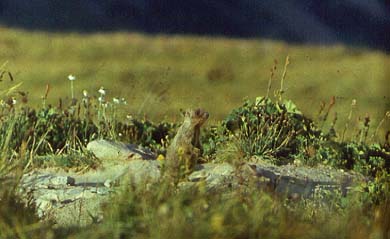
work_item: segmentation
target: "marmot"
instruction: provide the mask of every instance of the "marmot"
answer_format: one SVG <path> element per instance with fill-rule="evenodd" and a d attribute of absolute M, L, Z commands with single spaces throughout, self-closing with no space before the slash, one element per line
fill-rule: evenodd
<path fill-rule="evenodd" d="M 200 139 L 200 128 L 209 117 L 209 113 L 201 109 L 197 109 L 195 110 L 187 110 L 184 115 L 184 121 L 178 130 L 176 136 L 175 136 L 167 150 L 165 167 L 166 173 L 170 176 L 175 178 L 173 179 L 177 182 L 182 176 L 187 175 L 192 171 L 196 164 L 200 156 L 202 149 Z"/>

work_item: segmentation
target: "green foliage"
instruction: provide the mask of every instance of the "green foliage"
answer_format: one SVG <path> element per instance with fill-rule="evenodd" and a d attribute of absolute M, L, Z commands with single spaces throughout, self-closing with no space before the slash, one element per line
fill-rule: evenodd
<path fill-rule="evenodd" d="M 1 101 L 0 110 L 0 147 L 1 151 L 0 158 L 0 180 L 19 167 L 29 171 L 35 167 L 58 167 L 78 169 L 95 168 L 100 162 L 85 149 L 87 143 L 94 139 L 101 138 L 116 140 L 142 145 L 149 148 L 158 154 L 164 154 L 170 138 L 172 138 L 176 128 L 175 123 L 161 122 L 157 124 L 145 119 L 139 120 L 128 117 L 125 121 L 120 121 L 115 113 L 117 105 L 108 103 L 102 104 L 96 104 L 88 99 L 78 103 L 75 98 L 67 108 L 61 102 L 58 107 L 43 104 L 40 109 L 32 109 L 25 104 L 15 103 L 15 94 L 11 94 Z"/>
<path fill-rule="evenodd" d="M 186 237 L 197 238 L 277 238 L 284 234 L 288 234 L 288 227 L 281 227 L 285 221 L 284 217 L 284 210 L 281 203 L 273 199 L 270 195 L 257 191 L 245 196 L 233 193 L 227 197 L 220 194 L 205 194 L 200 187 L 187 191 L 183 190 L 175 191 L 170 184 L 161 183 L 145 187 L 131 187 L 121 192 L 109 208 L 105 210 L 106 221 L 102 225 L 94 226 L 89 230 L 85 230 L 77 236 L 82 237 L 89 237 L 99 235 L 99 239 L 111 234 L 112 238 L 132 238 L 136 237 L 155 238 L 182 238 Z M 297 236 L 304 232 L 296 232 Z"/>
<path fill-rule="evenodd" d="M 240 148 L 248 158 L 254 155 L 272 158 L 277 164 L 291 162 L 292 156 L 299 154 L 299 145 L 302 141 L 306 141 L 313 137 L 319 137 L 319 132 L 315 127 L 312 121 L 303 116 L 294 104 L 290 101 L 286 101 L 282 103 L 276 102 L 272 102 L 269 98 L 257 97 L 254 102 L 246 100 L 242 106 L 232 111 L 222 123 L 226 130 L 227 134 L 226 141 L 233 137 L 237 142 Z"/>
<path fill-rule="evenodd" d="M 131 119 L 130 121 L 123 123 L 119 122 L 113 127 L 115 132 L 119 135 L 118 139 L 125 142 L 129 142 L 142 145 L 151 149 L 155 152 L 158 153 L 164 154 L 169 143 L 169 140 L 173 138 L 173 137 L 176 132 L 177 126 L 175 123 L 165 122 L 163 121 L 156 124 L 150 121 L 144 119 L 142 120 Z M 102 136 L 105 137 L 104 133 Z"/>
<path fill-rule="evenodd" d="M 35 214 L 35 210 L 34 205 L 31 205 L 27 208 L 24 203 L 19 200 L 12 190 L 5 193 L 3 189 L 0 192 L 0 238 L 8 239 L 19 238 L 46 238 L 52 233 L 50 228 L 46 225 L 44 223 L 40 223 L 38 218 Z"/>
<path fill-rule="evenodd" d="M 62 154 L 52 155 L 48 154 L 40 156 L 34 156 L 34 167 L 55 167 L 65 169 L 65 170 L 70 169 L 85 169 L 87 166 L 91 168 L 97 168 L 101 162 L 88 152 L 81 154 L 77 153 L 69 154 Z"/>
<path fill-rule="evenodd" d="M 359 186 L 358 190 L 360 191 L 362 200 L 366 205 L 379 205 L 383 203 L 389 203 L 390 201 L 390 172 L 387 172 L 383 170 L 383 171 L 378 172 L 373 181 L 369 181 Z"/>
<path fill-rule="evenodd" d="M 2 83 L 11 84 L 7 72 L 12 72 L 15 81 L 23 81 L 23 88 L 29 91 L 30 103 L 35 106 L 39 105 L 47 83 L 52 86 L 47 98 L 47 104 L 56 104 L 59 96 L 70 97 L 68 74 L 74 74 L 78 77 L 75 83 L 75 97 L 79 98 L 85 88 L 93 97 L 100 86 L 109 86 L 111 95 L 129 99 L 128 112 L 132 112 L 137 119 L 147 114 L 148 118 L 156 122 L 166 115 L 170 120 L 174 119 L 179 108 L 198 107 L 206 108 L 214 120 L 222 120 L 236 106 L 244 96 L 253 97 L 266 94 L 270 68 L 275 64 L 277 68 L 274 79 L 280 79 L 285 58 L 288 53 L 291 61 L 284 87 L 284 98 L 292 99 L 306 116 L 315 119 L 320 103 L 332 96 L 338 97 L 333 111 L 338 113 L 341 122 L 335 128 L 343 127 L 348 113 L 351 98 L 357 98 L 358 104 L 356 115 L 368 114 L 372 117 L 378 119 L 388 107 L 388 100 L 383 98 L 389 91 L 385 67 L 390 61 L 390 57 L 384 54 L 363 49 L 352 49 L 346 46 L 319 46 L 293 45 L 280 42 L 258 39 L 233 39 L 186 36 L 154 36 L 124 32 L 110 32 L 90 34 L 30 31 L 0 27 L 0 65 L 8 60 L 6 67 L 0 69 L 5 71 Z M 354 120 L 350 125 L 350 130 L 354 125 Z M 280 85 L 274 82 L 274 87 Z M 144 96 L 148 96 L 147 103 Z"/>
<path fill-rule="evenodd" d="M 388 162 L 390 158 L 390 153 L 389 149 L 378 144 L 363 144 L 352 141 L 350 142 L 338 142 L 324 138 L 318 138 L 310 140 L 309 144 L 301 145 L 301 152 L 296 157 L 296 159 L 300 159 L 307 165 L 325 164 L 335 168 L 338 168 L 348 170 L 353 170 L 369 177 L 375 177 L 376 174 L 382 170 L 390 171 L 390 166 Z"/>
<path fill-rule="evenodd" d="M 306 200 L 296 204 L 292 201 L 282 202 L 280 198 L 267 193 L 252 185 L 245 189 L 221 194 L 206 194 L 200 181 L 199 188 L 188 190 L 178 190 L 169 182 L 162 181 L 157 184 L 149 184 L 139 187 L 124 187 L 122 192 L 114 198 L 105 210 L 104 222 L 99 225 L 92 225 L 82 230 L 76 228 L 68 231 L 47 229 L 40 231 L 28 228 L 42 225 L 34 219 L 15 225 L 9 222 L 0 221 L 0 227 L 6 238 L 16 236 L 34 238 L 53 235 L 102 238 L 110 237 L 117 238 L 147 237 L 160 238 L 184 237 L 253 238 L 265 237 L 270 238 L 286 237 L 309 238 L 325 235 L 329 237 L 336 235 L 349 235 L 349 219 L 353 217 L 350 200 L 334 193 L 320 192 L 316 201 Z M 283 163 L 301 161 L 306 165 L 327 164 L 338 168 L 351 169 L 376 178 L 376 180 L 360 186 L 362 197 L 359 202 L 373 207 L 389 198 L 389 178 L 387 161 L 388 149 L 384 146 L 376 144 L 370 145 L 357 142 L 338 142 L 319 131 L 312 121 L 303 116 L 292 102 L 275 103 L 267 98 L 258 97 L 255 102 L 245 101 L 244 105 L 236 109 L 219 125 L 206 128 L 202 136 L 204 147 L 203 153 L 206 160 L 212 160 L 224 149 L 222 159 L 242 165 L 244 159 L 256 154 L 271 159 L 276 163 Z M 74 104 L 65 109 L 47 106 L 35 111 L 26 107 L 18 108 L 7 106 L 4 110 L 0 130 L 5 137 L 1 137 L 2 147 L 8 150 L 5 156 L 19 158 L 24 154 L 29 159 L 32 154 L 34 161 L 26 165 L 49 167 L 82 167 L 86 164 L 93 168 L 97 163 L 82 150 L 88 141 L 100 137 L 140 144 L 151 148 L 156 152 L 163 154 L 178 125 L 166 122 L 155 124 L 145 119 L 139 120 L 131 118 L 121 121 L 107 113 L 99 122 L 93 118 L 99 108 L 89 107 L 90 113 L 85 115 L 83 105 Z M 372 215 L 367 215 L 359 214 L 360 221 L 367 221 Z M 368 226 L 353 221 L 353 225 L 361 227 Z M 20 216 L 24 217 L 27 212 L 22 210 Z M 9 205 L 5 210 L 12 210 L 13 205 Z M 292 226 L 299 229 L 291 231 Z"/>
<path fill-rule="evenodd" d="M 353 228 L 358 227 L 366 230 L 372 226 L 368 221 L 369 217 L 363 213 L 355 214 L 355 204 L 346 205 L 339 193 L 332 194 L 324 192 L 318 192 L 318 200 L 284 201 L 275 195 L 270 194 L 261 190 L 254 185 L 250 185 L 241 191 L 228 191 L 223 194 L 205 193 L 201 183 L 196 187 L 189 190 L 177 190 L 168 182 L 161 182 L 157 184 L 143 185 L 139 187 L 131 186 L 123 189 L 104 210 L 104 220 L 101 224 L 92 225 L 84 229 L 74 232 L 73 236 L 80 238 L 131 238 L 277 238 L 326 238 L 343 237 L 365 238 L 370 234 L 364 231 L 357 237 Z M 325 203 L 326 200 L 333 200 L 329 204 Z"/>
<path fill-rule="evenodd" d="M 2 118 L 0 122 L 0 133 L 3 135 L 11 135 L 8 137 L 1 137 L 4 147 L 16 153 L 23 149 L 38 155 L 65 153 L 71 153 L 82 150 L 88 142 L 99 137 L 104 138 L 119 139 L 123 141 L 138 144 L 149 147 L 159 153 L 164 150 L 162 146 L 167 139 L 174 134 L 175 124 L 163 122 L 156 124 L 146 120 L 133 120 L 123 123 L 118 121 L 114 122 L 101 121 L 96 123 L 90 119 L 69 113 L 69 110 L 62 110 L 57 108 L 49 107 L 37 111 L 29 108 L 24 108 L 19 111 L 14 111 Z"/>
<path fill-rule="evenodd" d="M 249 158 L 253 156 L 260 156 L 277 164 L 294 163 L 298 165 L 302 164 L 310 166 L 322 164 L 337 168 L 348 170 L 353 170 L 367 176 L 375 177 L 376 173 L 382 170 L 390 171 L 390 148 L 385 144 L 381 145 L 377 143 L 368 144 L 361 140 L 353 141 L 339 141 L 333 136 L 337 134 L 332 127 L 327 134 L 318 129 L 314 122 L 302 115 L 293 102 L 288 100 L 281 103 L 272 101 L 268 98 L 257 97 L 255 101 L 246 100 L 242 106 L 235 109 L 230 113 L 220 126 L 209 129 L 205 137 L 206 143 L 206 153 L 215 154 L 218 150 L 222 152 L 222 162 L 224 157 L 229 158 L 232 154 L 228 152 L 230 148 L 243 153 L 242 157 Z M 233 157 L 241 157 L 237 153 Z"/>
<path fill-rule="evenodd" d="M 376 205 L 389 205 L 389 151 L 389 136 L 385 145 L 369 144 L 369 130 L 373 125 L 366 116 L 356 140 L 343 135 L 356 135 L 354 121 L 357 108 L 349 111 L 349 103 L 342 98 L 357 95 L 356 76 L 367 91 L 359 97 L 359 110 L 374 116 L 388 104 L 383 99 L 385 88 L 383 65 L 389 58 L 379 53 L 359 50 L 358 59 L 345 47 L 328 47 L 325 52 L 322 47 L 294 46 L 274 42 L 177 37 L 167 40 L 165 36 L 153 37 L 124 33 L 83 35 L 75 34 L 53 34 L 18 31 L 0 28 L 0 57 L 12 60 L 11 64 L 0 66 L 0 78 L 8 89 L 1 92 L 0 121 L 0 238 L 135 238 L 212 238 L 368 238 L 375 225 L 371 211 Z M 202 135 L 203 156 L 208 162 L 216 158 L 242 165 L 251 155 L 260 155 L 278 164 L 291 163 L 313 166 L 321 164 L 362 173 L 373 180 L 359 186 L 362 197 L 358 204 L 337 194 L 319 194 L 320 203 L 302 200 L 297 204 L 293 200 L 285 202 L 274 194 L 265 192 L 254 186 L 243 192 L 227 192 L 223 194 L 204 194 L 202 187 L 193 191 L 179 191 L 168 182 L 138 188 L 132 187 L 126 188 L 107 205 L 103 223 L 85 228 L 54 229 L 40 223 L 33 213 L 33 207 L 26 208 L 15 199 L 14 190 L 17 184 L 10 174 L 20 176 L 23 170 L 41 166 L 80 167 L 97 165 L 96 161 L 83 150 L 91 139 L 104 138 L 143 145 L 163 154 L 178 125 L 167 122 L 154 123 L 141 116 L 147 113 L 153 119 L 161 119 L 162 115 L 175 116 L 178 108 L 199 104 L 210 112 L 214 119 L 222 119 L 244 94 L 252 98 L 260 93 L 265 94 L 267 89 L 258 85 L 265 85 L 268 73 L 269 63 L 275 61 L 273 74 L 277 74 L 277 61 L 285 57 L 287 51 L 293 62 L 288 74 L 294 77 L 294 83 L 281 83 L 278 103 L 259 96 L 255 101 L 245 101 L 244 105 L 232 111 L 223 122 L 205 129 Z M 135 112 L 136 118 L 124 118 L 119 106 L 106 101 L 97 101 L 96 95 L 85 97 L 79 103 L 75 98 L 65 108 L 66 97 L 58 107 L 50 106 L 58 96 L 69 96 L 69 84 L 65 76 L 70 73 L 78 73 L 78 80 L 72 83 L 72 93 L 76 98 L 83 88 L 91 92 L 108 83 L 113 85 L 112 94 L 126 96 L 132 100 L 125 112 Z M 331 132 L 320 131 L 306 116 L 313 117 L 318 111 L 313 105 L 333 95 L 337 96 L 337 103 L 333 102 L 325 112 L 320 129 L 326 129 L 330 109 L 339 112 L 341 124 L 331 123 Z M 28 89 L 34 105 L 41 104 L 40 110 L 27 107 L 27 93 L 15 91 L 22 83 L 14 85 L 13 80 L 28 79 L 23 84 Z M 375 130 L 374 139 L 386 127 L 388 120 L 384 118 Z M 47 81 L 56 86 L 50 90 L 48 85 L 42 103 L 39 100 Z M 293 102 L 286 100 L 286 88 L 305 115 L 301 113 Z M 344 130 L 341 141 L 335 131 L 341 126 Z M 329 205 L 321 203 L 321 200 L 331 201 Z M 282 79 L 286 76 L 287 59 Z"/>

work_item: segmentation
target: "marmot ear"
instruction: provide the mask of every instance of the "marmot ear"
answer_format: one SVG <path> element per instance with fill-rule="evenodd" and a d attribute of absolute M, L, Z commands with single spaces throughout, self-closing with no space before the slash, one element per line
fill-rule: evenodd
<path fill-rule="evenodd" d="M 201 114 L 201 109 L 199 108 L 195 110 L 195 115 L 198 116 Z"/>
<path fill-rule="evenodd" d="M 181 115 L 184 117 L 185 117 L 186 113 L 186 111 L 180 108 L 179 110 Z"/>

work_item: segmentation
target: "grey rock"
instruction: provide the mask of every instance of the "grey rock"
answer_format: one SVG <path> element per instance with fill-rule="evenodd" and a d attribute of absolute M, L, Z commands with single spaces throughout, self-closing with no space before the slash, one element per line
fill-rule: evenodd
<path fill-rule="evenodd" d="M 102 187 L 81 186 L 76 184 L 76 178 L 70 176 L 56 175 L 52 173 L 35 171 L 23 176 L 19 186 L 19 197 L 23 199 L 28 206 L 31 203 L 35 205 L 37 215 L 44 220 L 53 220 L 60 226 L 80 226 L 89 224 L 93 222 L 93 216 L 91 219 L 90 214 L 97 217 L 101 214 L 100 205 L 101 203 L 109 200 L 109 196 L 113 191 L 108 188 Z M 71 221 L 69 215 L 73 215 Z M 83 207 L 81 208 L 76 206 L 78 205 Z"/>
<path fill-rule="evenodd" d="M 34 202 L 36 207 L 38 216 L 42 218 L 49 215 L 58 214 L 58 210 L 64 206 L 64 205 L 71 204 L 79 200 L 93 200 L 97 196 L 93 192 L 88 189 L 76 188 L 66 188 L 62 189 L 45 189 L 35 190 L 33 193 Z"/>
<path fill-rule="evenodd" d="M 161 175 L 160 168 L 160 162 L 154 160 L 152 161 L 139 160 L 135 160 L 128 163 L 128 169 L 125 175 L 121 176 L 125 179 L 130 180 L 130 182 L 135 184 L 138 185 L 142 183 L 148 183 L 157 182 Z"/>
<path fill-rule="evenodd" d="M 69 185 L 74 185 L 75 183 L 75 179 L 69 176 L 60 176 L 49 174 L 43 174 L 35 171 L 24 175 L 22 179 L 21 183 L 24 188 L 33 187 L 59 187 Z"/>
<path fill-rule="evenodd" d="M 59 207 L 48 211 L 48 214 L 44 217 L 45 221 L 49 219 L 55 222 L 57 227 L 67 227 L 74 226 L 81 227 L 89 225 L 93 223 L 97 223 L 101 221 L 103 217 L 103 213 L 101 207 L 105 203 L 109 203 L 110 199 L 108 196 L 97 196 L 88 200 L 84 198 L 67 204 L 63 204 Z"/>
<path fill-rule="evenodd" d="M 58 226 L 83 226 L 102 220 L 102 211 L 100 206 L 104 204 L 109 205 L 111 196 L 115 194 L 119 187 L 125 187 L 129 185 L 146 185 L 158 182 L 161 176 L 161 162 L 156 160 L 132 160 L 103 161 L 103 168 L 80 174 L 69 172 L 54 173 L 43 170 L 25 174 L 20 183 L 20 195 L 25 201 L 36 204 L 37 215 L 44 220 L 50 219 L 55 221 Z M 311 168 L 307 167 L 300 167 L 292 165 L 277 166 L 261 161 L 254 163 L 247 163 L 238 168 L 226 163 L 210 163 L 198 165 L 193 173 L 188 176 L 188 180 L 179 184 L 179 189 L 184 190 L 202 187 L 208 193 L 222 193 L 227 195 L 240 187 L 247 187 L 248 180 L 253 180 L 260 187 L 267 187 L 283 195 L 298 195 L 298 197 L 313 198 L 315 193 L 322 190 L 339 191 L 345 196 L 356 183 L 369 180 L 358 174 L 346 172 L 324 167 Z"/>
<path fill-rule="evenodd" d="M 229 164 L 225 163 L 220 164 L 209 163 L 201 165 L 198 165 L 197 169 L 193 173 L 189 175 L 188 180 L 189 182 L 178 185 L 184 188 L 192 185 L 196 185 L 193 183 L 203 183 L 207 192 L 212 192 L 221 191 L 229 187 L 236 182 L 236 178 L 234 176 L 235 168 Z"/>
<path fill-rule="evenodd" d="M 130 183 L 137 184 L 144 183 L 148 181 L 154 182 L 158 180 L 160 176 L 160 162 L 153 160 L 139 160 L 135 160 L 112 163 L 108 163 L 102 168 L 98 170 L 88 172 L 82 175 L 72 175 L 75 179 L 75 185 L 80 186 L 96 186 L 100 187 L 104 186 L 108 188 L 112 187 L 117 186 L 125 181 Z"/>
<path fill-rule="evenodd" d="M 313 198 L 317 192 L 321 192 L 338 191 L 344 196 L 350 192 L 351 188 L 359 183 L 370 180 L 357 173 L 346 172 L 322 166 L 314 168 L 301 166 L 288 165 L 278 166 L 265 162 L 258 162 L 256 163 L 249 163 L 239 170 L 235 168 L 231 165 L 226 163 L 220 164 L 204 164 L 199 166 L 197 170 L 188 176 L 188 182 L 184 182 L 178 185 L 183 189 L 191 188 L 203 183 L 207 192 L 226 192 L 229 190 L 234 190 L 240 187 L 245 187 L 249 180 L 253 181 L 261 188 L 265 188 L 273 190 L 279 194 L 289 196 L 297 196 L 305 198 Z"/>
<path fill-rule="evenodd" d="M 210 163 L 205 163 L 207 164 L 198 165 L 195 172 L 194 172 L 190 175 L 189 176 L 189 180 L 194 182 L 203 179 L 210 181 L 214 180 L 220 176 L 224 177 L 229 176 L 231 176 L 234 172 L 235 171 L 234 167 L 227 163 L 218 164 Z"/>
<path fill-rule="evenodd" d="M 273 188 L 276 192 L 291 195 L 299 195 L 303 197 L 313 197 L 314 193 L 319 190 L 328 191 L 332 191 L 336 190 L 341 192 L 345 196 L 353 186 L 360 182 L 367 181 L 368 179 L 359 174 L 347 172 L 323 166 L 313 168 L 307 167 L 290 165 L 276 166 L 269 163 L 261 162 L 263 163 L 251 164 L 247 165 L 252 169 L 256 176 L 268 179 L 267 184 Z"/>
<path fill-rule="evenodd" d="M 146 160 L 134 160 L 125 162 L 107 163 L 103 168 L 80 175 L 70 172 L 47 172 L 43 169 L 40 171 L 35 171 L 24 175 L 20 183 L 19 191 L 19 195 L 27 204 L 32 203 L 35 205 L 37 214 L 43 220 L 52 220 L 56 222 L 58 226 L 84 226 L 102 219 L 102 212 L 100 206 L 103 203 L 109 203 L 110 197 L 115 191 L 117 186 L 124 186 L 129 183 L 138 185 L 148 183 L 156 182 L 160 176 L 160 164 L 158 161 Z"/>
<path fill-rule="evenodd" d="M 138 145 L 132 144 L 126 144 L 121 142 L 117 142 L 108 140 L 101 139 L 99 140 L 95 140 L 88 143 L 87 148 L 90 151 L 99 159 L 107 159 L 132 160 L 139 159 L 152 160 L 156 158 L 156 155 L 149 150 L 142 147 Z"/>

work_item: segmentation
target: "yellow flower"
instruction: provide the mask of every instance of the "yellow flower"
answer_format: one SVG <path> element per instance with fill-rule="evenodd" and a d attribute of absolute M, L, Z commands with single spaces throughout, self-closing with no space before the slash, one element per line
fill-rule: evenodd
<path fill-rule="evenodd" d="M 177 151 L 177 152 L 179 156 L 183 156 L 184 154 L 184 148 L 183 147 L 179 147 Z"/>
<path fill-rule="evenodd" d="M 224 219 L 223 215 L 216 213 L 218 214 L 214 214 L 211 219 L 211 227 L 214 231 L 218 232 L 222 232 L 223 230 L 223 225 Z"/>
<path fill-rule="evenodd" d="M 159 154 L 156 160 L 161 161 L 165 160 L 165 157 L 161 154 Z"/>

